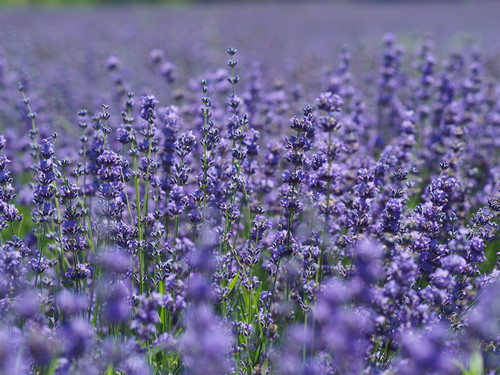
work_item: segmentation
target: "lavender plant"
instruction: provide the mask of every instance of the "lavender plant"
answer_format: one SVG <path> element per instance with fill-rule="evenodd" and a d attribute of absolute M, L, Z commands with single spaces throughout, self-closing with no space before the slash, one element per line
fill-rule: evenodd
<path fill-rule="evenodd" d="M 325 71 L 322 88 L 290 71 L 286 80 L 272 80 L 274 72 L 229 48 L 227 68 L 208 64 L 201 69 L 177 62 L 188 58 L 154 46 L 146 53 L 148 77 L 131 77 L 138 61 L 130 56 L 108 56 L 100 60 L 108 88 L 97 95 L 81 79 L 81 93 L 71 93 L 63 105 L 45 96 L 46 83 L 37 87 L 35 78 L 17 76 L 0 57 L 0 96 L 8 99 L 0 105 L 0 199 L 0 372 L 12 374 L 367 374 L 492 374 L 500 371 L 500 337 L 498 237 L 497 230 L 500 208 L 499 130 L 500 110 L 499 74 L 479 49 L 468 49 L 441 56 L 427 37 L 419 48 L 406 49 L 389 33 L 376 55 L 378 75 L 369 79 L 355 62 L 359 51 L 342 48 L 337 67 Z"/>

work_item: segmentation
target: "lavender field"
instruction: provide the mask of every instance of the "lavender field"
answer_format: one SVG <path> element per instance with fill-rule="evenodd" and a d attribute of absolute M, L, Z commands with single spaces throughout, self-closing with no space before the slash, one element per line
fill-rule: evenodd
<path fill-rule="evenodd" d="M 418 3 L 327 3 L 195 4 L 116 7 L 0 8 L 0 375 L 104 374 L 108 375 L 189 374 L 342 374 L 475 375 L 500 373 L 500 22 L 500 4 L 493 1 Z"/>

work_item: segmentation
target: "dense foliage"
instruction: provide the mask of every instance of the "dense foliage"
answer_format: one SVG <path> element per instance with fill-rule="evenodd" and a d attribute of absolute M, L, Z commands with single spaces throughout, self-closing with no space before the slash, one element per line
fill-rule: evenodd
<path fill-rule="evenodd" d="M 139 68 L 132 49 L 127 57 L 94 58 L 95 49 L 79 47 L 88 68 L 66 76 L 67 66 L 78 65 L 71 55 L 63 56 L 66 63 L 49 69 L 50 42 L 42 51 L 27 49 L 32 55 L 16 54 L 10 43 L 0 59 L 0 230 L 0 374 L 233 374 L 479 374 L 500 371 L 500 301 L 498 220 L 500 211 L 500 107 L 499 74 L 486 53 L 475 47 L 452 52 L 436 50 L 431 39 L 422 37 L 413 49 L 406 49 L 389 33 L 376 49 L 353 52 L 377 62 L 374 69 L 359 70 L 347 47 L 341 50 L 335 67 L 320 70 L 324 61 L 289 60 L 290 67 L 270 67 L 253 62 L 239 63 L 237 49 L 227 48 L 227 65 L 204 67 L 192 44 L 177 55 L 160 48 L 150 48 L 147 66 Z M 29 73 L 36 63 L 45 68 L 34 85 Z M 281 70 L 284 80 L 274 79 L 275 69 Z M 313 93 L 315 76 L 321 82 L 318 91 Z M 301 74 L 308 64 L 318 69 Z M 34 65 L 22 72 L 16 65 Z M 96 75 L 96 65 L 107 73 Z"/>

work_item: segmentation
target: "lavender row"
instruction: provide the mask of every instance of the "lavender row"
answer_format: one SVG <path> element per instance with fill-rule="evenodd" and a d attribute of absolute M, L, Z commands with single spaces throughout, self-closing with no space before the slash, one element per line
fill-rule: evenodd
<path fill-rule="evenodd" d="M 0 371 L 12 374 L 165 374 L 358 374 L 481 374 L 499 371 L 500 317 L 497 221 L 500 205 L 498 157 L 500 122 L 498 75 L 477 48 L 438 58 L 431 39 L 424 39 L 416 51 L 407 51 L 388 33 L 374 59 L 378 61 L 376 73 L 368 76 L 355 69 L 349 49 L 341 50 L 336 67 L 325 72 L 319 93 L 304 92 L 310 81 L 301 86 L 278 81 L 268 85 L 269 72 L 256 62 L 241 70 L 235 48 L 228 48 L 227 68 L 210 70 L 190 81 L 188 89 L 171 89 L 164 104 L 151 89 L 135 96 L 124 72 L 128 60 L 111 55 L 105 63 L 113 85 L 106 94 L 110 102 L 78 111 L 73 117 L 43 104 L 43 95 L 24 78 L 13 88 L 14 75 L 0 70 L 3 100 L 0 117 L 10 125 L 0 139 L 0 233 L 2 237 L 0 256 Z M 169 87 L 176 85 L 180 68 L 159 48 L 149 54 L 150 69 Z M 22 114 L 19 128 L 12 122 Z"/>

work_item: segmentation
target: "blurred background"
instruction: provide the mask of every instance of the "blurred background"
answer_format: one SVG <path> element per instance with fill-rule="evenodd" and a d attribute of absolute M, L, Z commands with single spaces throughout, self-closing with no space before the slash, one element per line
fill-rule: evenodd
<path fill-rule="evenodd" d="M 152 4 L 167 3 L 178 4 L 201 3 L 205 4 L 210 3 L 262 3 L 277 2 L 281 3 L 318 2 L 333 2 L 337 3 L 341 2 L 348 3 L 417 3 L 431 2 L 434 3 L 438 2 L 457 3 L 463 2 L 468 0 L 307 0 L 308 1 L 300 0 L 0 0 L 0 4 L 19 5 L 88 5 L 111 4 Z M 469 0 L 469 1 L 477 3 L 478 1 Z"/>
<path fill-rule="evenodd" d="M 221 1 L 215 0 L 0 0 L 0 59 L 4 76 L 12 82 L 27 81 L 44 93 L 46 103 L 57 103 L 57 112 L 74 114 L 78 106 L 90 106 L 95 103 L 102 103 L 102 96 L 109 91 L 110 79 L 106 61 L 113 56 L 119 60 L 120 77 L 132 90 L 140 92 L 155 92 L 161 99 L 163 92 L 166 100 L 178 88 L 186 87 L 191 79 L 198 83 L 198 74 L 208 70 L 216 71 L 226 67 L 226 50 L 230 45 L 238 48 L 239 65 L 243 70 L 255 63 L 259 63 L 272 85 L 274 81 L 282 81 L 292 89 L 296 82 L 304 82 L 303 92 L 314 95 L 321 90 L 324 71 L 337 64 L 339 53 L 346 46 L 353 55 L 352 65 L 358 79 L 364 80 L 366 75 L 377 75 L 383 36 L 389 32 L 395 34 L 399 44 L 405 47 L 409 56 L 417 51 L 423 40 L 431 37 L 435 44 L 434 54 L 440 58 L 453 51 L 485 45 L 485 62 L 493 71 L 498 70 L 500 0 L 431 0 L 351 0 L 309 1 L 287 0 Z M 159 81 L 150 60 L 150 52 L 161 48 L 165 60 L 177 67 L 175 84 Z M 82 90 L 82 82 L 89 86 Z M 243 82 L 249 78 L 242 75 Z"/>

